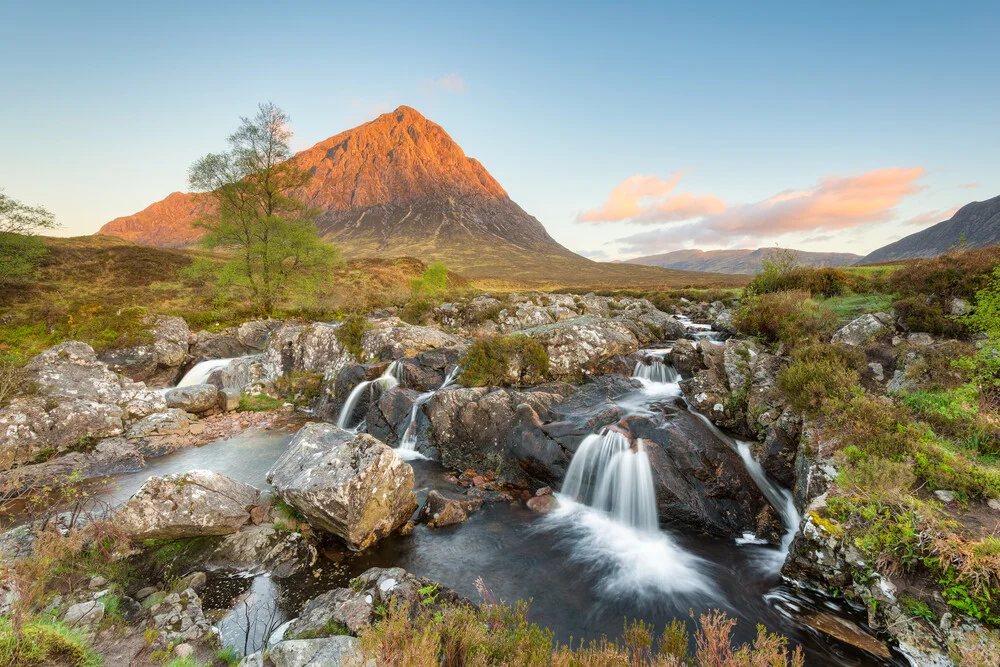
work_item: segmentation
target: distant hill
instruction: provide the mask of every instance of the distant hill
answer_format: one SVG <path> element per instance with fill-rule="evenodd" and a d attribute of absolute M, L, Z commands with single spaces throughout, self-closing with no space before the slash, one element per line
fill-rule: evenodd
<path fill-rule="evenodd" d="M 696 271 L 735 274 L 754 274 L 762 271 L 763 263 L 774 251 L 773 247 L 759 249 L 740 249 L 704 251 L 695 249 L 682 250 L 630 259 L 627 263 L 689 271 Z M 849 253 L 830 253 L 789 250 L 796 258 L 799 263 L 806 266 L 843 266 L 855 264 L 862 257 Z"/>
<path fill-rule="evenodd" d="M 966 248 L 977 248 L 1000 244 L 1000 195 L 986 201 L 969 203 L 958 210 L 949 220 L 941 222 L 882 247 L 865 256 L 860 263 L 868 264 L 912 258 L 933 257 L 944 253 L 963 241 Z"/>
<path fill-rule="evenodd" d="M 555 241 L 540 222 L 514 202 L 480 162 L 467 156 L 445 130 L 410 107 L 402 106 L 367 123 L 327 139 L 295 155 L 292 160 L 312 173 L 311 180 L 295 194 L 320 212 L 317 225 L 324 238 L 339 244 L 347 258 L 385 258 L 411 256 L 426 262 L 440 260 L 465 276 L 534 284 L 606 286 L 657 285 L 672 286 L 737 284 L 730 279 L 634 266 L 595 262 L 573 253 Z M 149 245 L 178 248 L 194 244 L 204 231 L 191 224 L 210 211 L 209 204 L 193 195 L 177 192 L 137 213 L 107 222 L 98 233 Z"/>

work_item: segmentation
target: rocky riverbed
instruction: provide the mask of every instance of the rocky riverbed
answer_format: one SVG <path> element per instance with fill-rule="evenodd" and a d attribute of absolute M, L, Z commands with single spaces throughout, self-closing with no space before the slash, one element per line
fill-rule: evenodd
<path fill-rule="evenodd" d="M 877 615 L 828 596 L 832 588 L 863 586 L 846 575 L 852 554 L 807 513 L 824 491 L 829 471 L 816 427 L 791 408 L 776 383 L 783 357 L 732 335 L 725 304 L 683 304 L 677 313 L 662 313 L 645 299 L 530 294 L 478 297 L 437 307 L 433 326 L 410 325 L 388 313 L 370 319 L 356 340 L 346 338 L 338 323 L 259 320 L 220 333 L 190 332 L 180 318 L 151 319 L 151 345 L 97 355 L 84 343 L 66 342 L 33 359 L 27 370 L 32 391 L 0 410 L 0 489 L 8 498 L 27 497 L 52 478 L 95 479 L 112 521 L 136 543 L 155 539 L 136 555 L 147 578 L 121 593 L 138 607 L 129 627 L 157 629 L 161 643 L 177 653 L 204 652 L 201 642 L 211 628 L 246 655 L 244 665 L 302 665 L 359 652 L 353 637 L 329 636 L 333 624 L 355 634 L 374 619 L 374 609 L 397 598 L 420 603 L 420 590 L 438 583 L 440 603 L 479 596 L 478 580 L 503 599 L 533 598 L 533 620 L 553 628 L 560 639 L 617 635 L 624 615 L 660 624 L 691 609 L 723 608 L 739 618 L 746 634 L 760 621 L 806 648 L 808 665 L 904 664 L 905 655 L 949 665 L 943 639 L 897 614 Z M 470 349 L 484 336 L 531 340 L 544 350 L 548 364 L 542 377 L 524 355 L 508 355 L 492 386 L 463 386 L 454 369 L 471 365 Z M 262 412 L 237 412 L 240 394 L 280 394 L 290 380 L 305 377 L 318 389 L 294 405 Z M 53 607 L 77 624 L 97 629 L 104 609 L 99 590 L 78 592 Z M 10 557 L 27 553 L 38 525 L 25 524 L 6 534 L 0 545 Z M 890 318 L 870 318 L 837 332 L 843 344 L 893 324 Z M 865 592 L 897 608 L 890 584 L 865 583 Z M 878 368 L 881 384 L 903 381 L 900 369 Z M 166 570 L 161 561 L 164 547 L 178 552 Z M 231 359 L 194 372 L 193 366 L 214 359 Z"/>

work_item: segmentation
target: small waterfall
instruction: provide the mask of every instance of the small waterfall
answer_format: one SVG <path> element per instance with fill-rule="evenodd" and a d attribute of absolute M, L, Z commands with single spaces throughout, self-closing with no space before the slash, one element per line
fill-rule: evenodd
<path fill-rule="evenodd" d="M 350 422 L 361 398 L 373 385 L 378 385 L 384 391 L 399 385 L 403 376 L 403 368 L 399 360 L 395 360 L 388 366 L 380 377 L 374 380 L 364 381 L 355 386 L 349 395 L 338 417 L 337 426 L 346 430 L 350 429 Z"/>
<path fill-rule="evenodd" d="M 655 532 L 659 526 L 651 467 L 642 440 L 637 441 L 634 448 L 626 435 L 613 429 L 604 429 L 601 433 L 587 436 L 581 443 L 572 460 L 562 488 L 562 494 L 608 513 L 615 521 L 638 530 Z"/>
<path fill-rule="evenodd" d="M 737 451 L 749 473 L 758 487 L 770 503 L 780 515 L 785 527 L 785 533 L 782 539 L 782 549 L 787 552 L 800 523 L 800 516 L 795 506 L 793 496 L 791 492 L 777 484 L 767 476 L 761 465 L 753 456 L 748 442 L 736 440 Z"/>
<path fill-rule="evenodd" d="M 185 387 L 200 384 L 204 384 L 208 378 L 214 371 L 223 369 L 229 366 L 234 360 L 234 358 L 227 358 L 223 359 L 216 359 L 203 361 L 196 364 L 188 371 L 178 383 L 175 387 Z"/>
<path fill-rule="evenodd" d="M 417 436 L 416 429 L 416 422 L 419 409 L 433 397 L 438 392 L 445 389 L 453 383 L 457 377 L 460 371 L 460 366 L 455 366 L 450 372 L 446 374 L 442 383 L 438 389 L 426 392 L 418 397 L 411 408 L 408 425 L 406 430 L 399 444 L 398 451 L 403 452 L 410 452 L 409 457 L 415 457 L 416 453 Z"/>
<path fill-rule="evenodd" d="M 642 379 L 650 382 L 663 384 L 679 382 L 680 377 L 677 371 L 671 366 L 666 364 L 660 359 L 653 357 L 638 361 L 635 366 L 633 372 L 633 377 Z"/>

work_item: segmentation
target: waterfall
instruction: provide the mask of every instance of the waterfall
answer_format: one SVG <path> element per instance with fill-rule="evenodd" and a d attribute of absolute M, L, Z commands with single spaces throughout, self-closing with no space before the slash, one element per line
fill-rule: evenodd
<path fill-rule="evenodd" d="M 671 366 L 666 364 L 660 359 L 651 357 L 637 362 L 633 371 L 633 377 L 642 379 L 651 382 L 663 384 L 679 382 L 680 377 L 677 371 Z"/>
<path fill-rule="evenodd" d="M 657 531 L 658 521 L 655 494 L 651 467 L 642 440 L 637 441 L 634 448 L 626 435 L 613 429 L 605 429 L 599 434 L 591 434 L 582 441 L 572 460 L 562 488 L 562 494 L 608 513 L 616 522 L 643 531 Z"/>
<path fill-rule="evenodd" d="M 178 383 L 175 387 L 185 387 L 199 384 L 203 384 L 214 371 L 228 367 L 235 358 L 226 358 L 224 359 L 216 359 L 203 361 L 196 364 L 188 371 Z"/>
<path fill-rule="evenodd" d="M 800 523 L 800 517 L 795 506 L 792 493 L 777 484 L 767 476 L 761 465 L 753 456 L 748 442 L 737 440 L 737 452 L 743 461 L 746 468 L 760 490 L 779 514 L 783 522 L 785 529 L 781 544 L 783 551 L 787 551 Z"/>
<path fill-rule="evenodd" d="M 373 385 L 377 385 L 384 391 L 399 385 L 401 381 L 403 368 L 399 360 L 395 360 L 388 366 L 380 377 L 374 380 L 364 381 L 355 386 L 349 395 L 338 417 L 337 426 L 347 431 L 355 410 L 363 394 L 370 389 Z"/>
<path fill-rule="evenodd" d="M 750 448 L 750 443 L 733 439 L 720 430 L 709 418 L 695 410 L 688 403 L 688 411 L 693 415 L 703 421 L 714 434 L 729 445 L 740 457 L 745 467 L 759 489 L 781 518 L 785 528 L 785 533 L 782 539 L 782 550 L 786 553 L 799 526 L 800 517 L 794 503 L 792 493 L 771 480 L 757 460 L 753 458 Z"/>
<path fill-rule="evenodd" d="M 419 455 L 416 452 L 417 437 L 416 428 L 416 422 L 419 409 L 433 397 L 438 392 L 443 390 L 452 384 L 457 377 L 460 371 L 460 366 L 455 366 L 450 372 L 446 374 L 442 383 L 436 390 L 429 391 L 422 394 L 416 399 L 411 409 L 407 428 L 400 442 L 398 449 L 400 453 L 405 452 L 409 453 L 403 457 L 407 457 L 414 458 Z"/>

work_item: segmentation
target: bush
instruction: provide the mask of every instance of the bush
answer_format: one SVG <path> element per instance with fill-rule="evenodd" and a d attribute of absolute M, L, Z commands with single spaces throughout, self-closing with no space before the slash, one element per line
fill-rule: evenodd
<path fill-rule="evenodd" d="M 919 435 L 910 423 L 909 415 L 905 411 L 889 401 L 882 401 L 859 393 L 844 401 L 830 401 L 826 406 L 826 411 L 839 436 L 840 448 L 851 447 L 868 455 L 897 460 L 912 449 L 912 443 L 918 439 Z"/>
<path fill-rule="evenodd" d="M 462 362 L 461 384 L 472 387 L 541 382 L 548 376 L 549 362 L 548 354 L 542 345 L 530 337 L 521 335 L 479 338 L 469 348 Z"/>
<path fill-rule="evenodd" d="M 437 304 L 433 301 L 421 298 L 415 298 L 407 302 L 400 314 L 400 318 L 405 322 L 416 325 L 421 325 L 426 323 L 430 314 L 432 314 Z"/>
<path fill-rule="evenodd" d="M 43 242 L 38 237 L 20 234 L 0 232 L 0 288 L 23 286 L 33 282 L 37 275 L 38 268 L 47 251 Z"/>
<path fill-rule="evenodd" d="M 924 332 L 936 335 L 954 337 L 966 334 L 967 330 L 963 324 L 946 313 L 944 304 L 934 298 L 929 302 L 927 296 L 900 297 L 894 301 L 893 307 L 907 329 L 916 332 Z"/>
<path fill-rule="evenodd" d="M 733 318 L 733 325 L 740 333 L 760 339 L 769 344 L 784 343 L 791 346 L 819 338 L 832 332 L 837 324 L 837 318 L 832 312 L 811 300 L 808 291 L 784 291 L 755 295 L 749 295 L 743 299 Z"/>
<path fill-rule="evenodd" d="M 954 297 L 970 300 L 979 290 L 986 288 L 991 275 L 1000 262 L 1000 247 L 995 246 L 987 248 L 952 252 L 933 258 L 915 260 L 908 263 L 890 275 L 888 281 L 892 290 L 903 296 L 926 295 L 933 295 L 941 301 L 946 301 Z"/>
<path fill-rule="evenodd" d="M 436 295 L 446 290 L 448 281 L 448 270 L 445 264 L 441 262 L 434 262 L 429 265 L 420 278 L 411 279 L 411 287 L 415 295 Z"/>
<path fill-rule="evenodd" d="M 828 399 L 846 399 L 859 384 L 860 379 L 856 369 L 864 365 L 865 355 L 856 349 L 843 346 L 820 344 L 813 344 L 796 350 L 792 357 L 792 363 L 781 370 L 778 377 L 778 385 L 787 395 L 794 408 L 812 414 L 818 413 Z"/>

